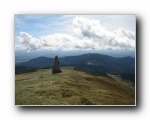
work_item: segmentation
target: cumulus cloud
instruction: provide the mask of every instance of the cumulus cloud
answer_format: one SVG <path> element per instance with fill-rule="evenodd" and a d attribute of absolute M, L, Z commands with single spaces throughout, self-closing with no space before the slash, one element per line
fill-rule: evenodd
<path fill-rule="evenodd" d="M 119 28 L 118 30 L 114 31 L 109 31 L 107 30 L 103 27 L 102 26 L 98 20 L 90 20 L 86 18 L 81 17 L 77 17 L 73 20 L 73 24 L 75 27 L 75 33 L 77 30 L 77 34 L 82 34 L 83 36 L 83 38 L 90 39 L 92 39 L 94 43 L 98 44 L 99 46 L 99 48 L 104 48 L 121 49 L 134 49 L 135 47 L 135 32 L 127 30 L 126 30 L 123 28 Z"/>
<path fill-rule="evenodd" d="M 68 34 L 53 34 L 55 35 L 50 35 L 42 37 L 41 40 L 43 42 L 43 46 L 46 47 L 47 47 L 53 50 L 57 49 L 68 50 L 72 50 L 76 49 L 81 48 L 81 43 L 82 41 L 76 37 L 73 36 Z"/>
<path fill-rule="evenodd" d="M 76 50 L 81 49 L 88 50 L 95 49 L 93 50 L 108 49 L 134 49 L 135 47 L 135 32 L 133 31 L 127 30 L 123 28 L 119 28 L 118 30 L 113 31 L 109 31 L 104 28 L 101 24 L 99 20 L 89 19 L 81 17 L 77 17 L 73 19 L 73 23 L 71 24 L 74 26 L 74 30 L 73 32 L 77 33 L 73 36 L 74 35 L 64 34 L 60 34 L 60 33 L 44 36 L 39 39 L 37 39 L 27 33 L 23 32 L 20 32 L 20 36 L 18 39 L 22 46 L 23 44 L 29 53 L 32 50 L 42 49 L 46 49 L 57 50 L 57 49 L 64 50 Z M 82 33 L 82 37 L 76 37 L 80 35 L 81 35 Z M 19 46 L 16 46 L 16 48 L 19 48 Z"/>
<path fill-rule="evenodd" d="M 20 32 L 20 37 L 18 37 L 20 43 L 26 47 L 28 53 L 29 52 L 32 50 L 36 50 L 41 48 L 42 46 L 42 41 L 33 37 L 27 33 L 25 32 Z"/>

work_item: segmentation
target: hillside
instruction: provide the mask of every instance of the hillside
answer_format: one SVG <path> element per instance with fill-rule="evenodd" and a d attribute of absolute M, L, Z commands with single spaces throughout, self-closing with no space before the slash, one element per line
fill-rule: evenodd
<path fill-rule="evenodd" d="M 135 105 L 135 90 L 134 85 L 133 85 L 129 82 L 121 81 L 117 79 L 117 81 L 113 74 L 112 79 L 111 77 L 101 76 L 92 75 L 85 72 L 79 70 L 75 70 L 71 67 L 64 67 L 60 69 L 62 69 L 62 73 L 56 74 L 51 74 L 52 70 L 50 69 L 39 69 L 36 71 L 27 73 L 17 74 L 15 76 L 15 104 L 18 105 Z M 108 75 L 111 76 L 111 74 Z"/>

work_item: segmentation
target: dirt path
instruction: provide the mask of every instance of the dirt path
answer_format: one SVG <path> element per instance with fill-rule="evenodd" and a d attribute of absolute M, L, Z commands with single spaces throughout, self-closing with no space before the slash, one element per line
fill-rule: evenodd
<path fill-rule="evenodd" d="M 43 73 L 44 74 L 52 74 L 52 70 L 49 70 Z"/>
<path fill-rule="evenodd" d="M 32 76 L 32 77 L 25 79 L 23 79 L 15 81 L 16 82 L 20 82 L 27 81 L 38 80 L 39 78 L 39 76 Z"/>

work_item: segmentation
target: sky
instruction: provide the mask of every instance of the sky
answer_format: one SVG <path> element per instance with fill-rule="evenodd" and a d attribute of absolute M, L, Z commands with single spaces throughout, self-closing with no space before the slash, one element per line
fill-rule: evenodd
<path fill-rule="evenodd" d="M 136 44 L 136 16 L 134 15 L 21 15 L 17 14 L 19 15 L 15 15 L 15 51 L 24 50 L 28 53 L 28 52 L 44 50 L 54 51 L 55 50 L 67 51 L 82 50 L 88 51 L 97 50 L 135 50 Z"/>

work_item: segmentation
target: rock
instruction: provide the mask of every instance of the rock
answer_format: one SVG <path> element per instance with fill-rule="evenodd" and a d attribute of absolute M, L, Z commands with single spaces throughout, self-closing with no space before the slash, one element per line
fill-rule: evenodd
<path fill-rule="evenodd" d="M 84 105 L 92 105 L 92 101 L 91 103 L 88 99 L 81 97 L 81 104 Z"/>
<path fill-rule="evenodd" d="M 62 72 L 60 68 L 59 61 L 58 60 L 58 56 L 55 56 L 53 69 L 52 72 L 52 74 L 58 73 Z"/>
<path fill-rule="evenodd" d="M 62 97 L 71 97 L 74 93 L 74 92 L 69 90 L 65 90 L 64 92 L 63 90 Z"/>

